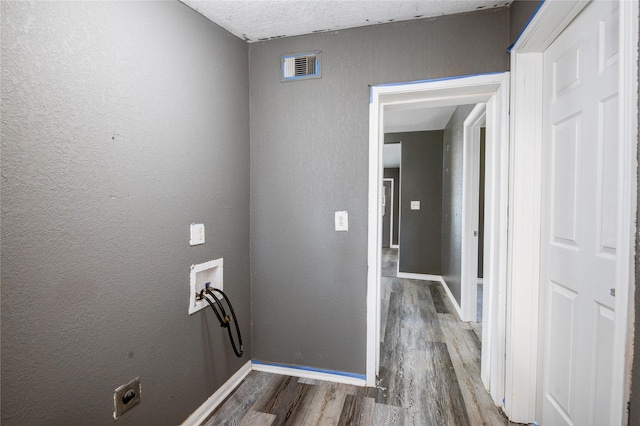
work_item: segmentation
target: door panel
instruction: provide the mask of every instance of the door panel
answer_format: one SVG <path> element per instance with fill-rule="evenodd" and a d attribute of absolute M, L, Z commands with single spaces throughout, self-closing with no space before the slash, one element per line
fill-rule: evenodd
<path fill-rule="evenodd" d="M 618 11 L 617 2 L 595 1 L 588 5 L 544 53 L 544 78 L 547 91 L 544 118 L 544 139 L 545 179 L 543 195 L 541 292 L 544 303 L 541 310 L 544 350 L 542 409 L 541 425 L 571 425 L 610 424 L 612 391 L 613 339 L 615 324 L 615 300 L 608 290 L 615 287 L 615 262 L 617 214 L 618 83 Z"/>

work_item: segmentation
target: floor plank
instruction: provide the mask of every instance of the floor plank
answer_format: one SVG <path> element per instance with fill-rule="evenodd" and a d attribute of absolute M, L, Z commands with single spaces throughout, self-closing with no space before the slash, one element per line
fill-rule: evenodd
<path fill-rule="evenodd" d="M 249 411 L 242 419 L 239 424 L 239 426 L 270 426 L 274 423 L 276 416 L 271 414 L 257 412 L 255 411 Z"/>
<path fill-rule="evenodd" d="M 203 425 L 210 426 L 225 424 L 226 425 L 238 425 L 244 415 L 263 393 L 269 387 L 278 379 L 278 376 L 263 372 L 251 371 L 241 384 L 213 414 Z"/>

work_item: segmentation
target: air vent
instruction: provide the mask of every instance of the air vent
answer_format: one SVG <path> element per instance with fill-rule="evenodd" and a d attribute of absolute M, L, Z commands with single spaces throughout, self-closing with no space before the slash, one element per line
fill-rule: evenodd
<path fill-rule="evenodd" d="M 315 52 L 313 53 L 305 53 L 289 55 L 284 55 L 281 57 L 282 75 L 282 80 L 283 82 L 315 78 L 321 78 L 321 65 L 320 67 L 321 52 Z"/>

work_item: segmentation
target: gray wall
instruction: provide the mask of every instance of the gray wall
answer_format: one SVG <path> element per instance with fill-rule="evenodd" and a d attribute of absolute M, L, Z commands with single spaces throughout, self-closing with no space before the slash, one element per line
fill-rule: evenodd
<path fill-rule="evenodd" d="M 1 2 L 2 10 L 2 163 L 2 305 L 2 425 L 113 424 L 113 389 L 140 375 L 143 389 L 141 403 L 118 420 L 118 425 L 179 424 L 252 356 L 249 322 L 249 133 L 247 45 L 180 3 L 174 2 Z M 246 354 L 241 360 L 234 356 L 225 334 L 209 311 L 188 316 L 189 265 L 224 257 L 225 285 L 241 322 Z M 207 244 L 189 247 L 189 223 L 205 223 Z"/>
<path fill-rule="evenodd" d="M 396 245 L 398 244 L 399 229 L 399 225 L 400 189 L 400 168 L 384 168 L 384 178 L 389 178 L 393 179 L 394 183 L 393 204 L 393 244 Z"/>
<path fill-rule="evenodd" d="M 251 147 L 251 244 L 254 357 L 263 360 L 365 374 L 367 253 L 367 230 L 369 85 L 489 72 L 502 71 L 508 69 L 509 19 L 508 7 L 472 13 L 267 41 L 250 45 Z M 322 79 L 280 83 L 279 60 L 281 54 L 322 50 Z M 335 210 L 347 210 L 349 214 L 349 232 L 333 232 Z"/>
<path fill-rule="evenodd" d="M 510 8 L 510 41 L 513 42 L 517 39 L 524 27 L 528 22 L 533 13 L 535 12 L 541 1 L 537 0 L 516 0 L 511 3 Z"/>
<path fill-rule="evenodd" d="M 475 105 L 464 105 L 457 107 L 445 129 L 444 134 L 442 216 L 442 275 L 458 304 L 460 304 L 461 290 L 461 244 L 462 222 L 462 194 L 463 172 L 463 123 Z"/>
<path fill-rule="evenodd" d="M 441 234 L 442 212 L 442 179 L 443 131 L 427 131 L 423 132 L 391 133 L 385 134 L 385 140 L 402 142 L 401 169 L 400 213 L 401 219 L 399 234 L 399 272 L 437 275 L 441 274 Z M 420 210 L 410 210 L 410 201 L 420 201 Z"/>

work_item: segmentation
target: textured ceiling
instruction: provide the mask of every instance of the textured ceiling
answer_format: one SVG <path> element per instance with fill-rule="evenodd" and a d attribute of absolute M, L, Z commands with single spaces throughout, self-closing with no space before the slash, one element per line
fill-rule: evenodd
<path fill-rule="evenodd" d="M 390 0 L 180 0 L 185 4 L 240 38 L 250 42 L 364 26 L 466 12 L 509 5 L 512 0 L 430 0 L 412 1 Z"/>

